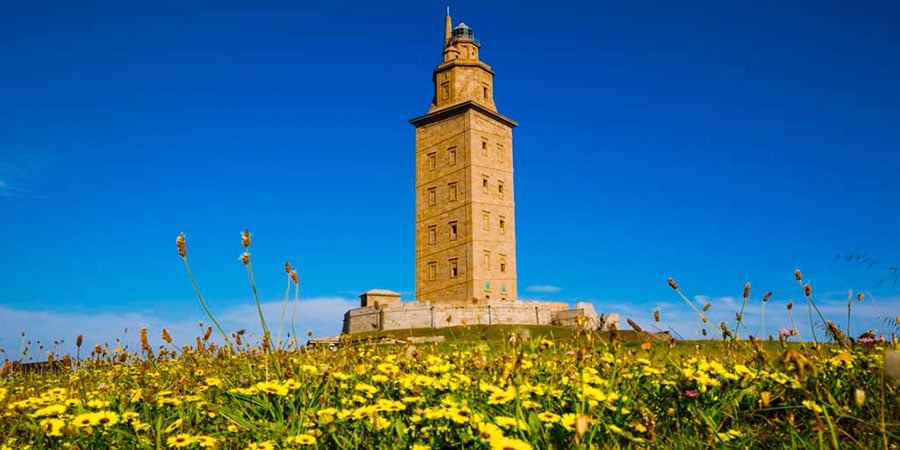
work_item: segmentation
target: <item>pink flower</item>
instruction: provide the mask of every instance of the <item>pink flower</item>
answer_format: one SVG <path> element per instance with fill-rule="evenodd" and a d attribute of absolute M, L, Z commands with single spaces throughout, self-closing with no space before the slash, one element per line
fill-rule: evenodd
<path fill-rule="evenodd" d="M 786 337 L 790 337 L 792 334 L 792 330 L 785 327 L 783 327 L 779 329 L 779 332 L 780 336 Z"/>
<path fill-rule="evenodd" d="M 689 390 L 685 391 L 685 395 L 689 397 L 697 397 L 698 395 L 698 391 L 694 389 Z"/>

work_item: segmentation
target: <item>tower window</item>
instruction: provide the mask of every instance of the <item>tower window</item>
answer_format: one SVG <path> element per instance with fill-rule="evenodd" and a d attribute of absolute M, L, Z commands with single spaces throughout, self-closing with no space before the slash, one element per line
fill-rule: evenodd
<path fill-rule="evenodd" d="M 435 206 L 436 204 L 436 188 L 433 187 L 428 189 L 428 202 L 429 206 Z"/>
<path fill-rule="evenodd" d="M 483 182 L 482 184 L 484 194 L 489 192 L 489 178 L 487 175 L 483 175 Z"/>
<path fill-rule="evenodd" d="M 429 280 L 432 281 L 436 280 L 437 276 L 437 262 L 433 261 L 428 263 L 428 268 Z"/>
<path fill-rule="evenodd" d="M 456 201 L 458 198 L 458 186 L 456 182 L 453 182 L 448 184 L 449 197 L 449 201 Z"/>
<path fill-rule="evenodd" d="M 487 231 L 491 230 L 490 229 L 490 212 L 486 211 L 483 211 L 483 229 Z"/>
<path fill-rule="evenodd" d="M 499 216 L 499 230 L 501 235 L 505 234 L 505 219 L 503 216 Z"/>
<path fill-rule="evenodd" d="M 437 233 L 436 226 L 434 225 L 428 227 L 428 229 L 429 243 L 432 244 L 436 243 L 437 235 Z"/>
<path fill-rule="evenodd" d="M 502 181 L 499 181 L 498 184 L 498 195 L 500 200 L 503 200 L 504 198 L 504 185 Z"/>
<path fill-rule="evenodd" d="M 429 171 L 433 171 L 436 170 L 436 153 L 432 152 L 427 155 L 428 161 L 428 165 Z"/>
<path fill-rule="evenodd" d="M 457 161 L 457 154 L 456 147 L 452 147 L 448 149 L 448 165 L 455 165 Z"/>
<path fill-rule="evenodd" d="M 487 147 L 488 149 L 487 140 L 483 138 L 482 139 L 482 155 L 484 156 L 488 156 L 488 152 Z"/>
<path fill-rule="evenodd" d="M 454 258 L 449 260 L 450 278 L 457 278 L 459 274 L 458 265 L 458 259 Z"/>
<path fill-rule="evenodd" d="M 442 83 L 441 88 L 442 86 L 442 98 L 447 101 L 450 97 L 450 85 L 449 81 L 447 81 Z"/>
<path fill-rule="evenodd" d="M 483 98 L 486 99 L 488 98 L 488 89 L 487 87 L 483 87 Z"/>
<path fill-rule="evenodd" d="M 502 273 L 506 273 L 506 256 L 501 254 L 500 257 L 500 272 Z M 505 287 L 504 286 L 503 291 L 505 291 Z"/>
<path fill-rule="evenodd" d="M 456 240 L 458 236 L 458 223 L 457 221 L 453 221 L 449 223 L 449 240 Z"/>
<path fill-rule="evenodd" d="M 484 251 L 483 254 L 483 265 L 485 270 L 491 270 L 491 255 L 490 251 Z"/>

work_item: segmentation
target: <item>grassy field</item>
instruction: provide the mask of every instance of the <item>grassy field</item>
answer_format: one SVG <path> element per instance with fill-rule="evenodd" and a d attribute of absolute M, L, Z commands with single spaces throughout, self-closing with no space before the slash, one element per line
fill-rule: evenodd
<path fill-rule="evenodd" d="M 632 330 L 607 332 L 546 326 L 473 326 L 431 330 L 377 332 L 345 338 L 339 348 L 298 346 L 269 331 L 256 296 L 263 335 L 261 343 L 249 343 L 243 334 L 225 332 L 207 307 L 187 263 L 184 235 L 176 242 L 201 306 L 212 322 L 194 344 L 177 347 L 162 329 L 163 346 L 151 347 L 145 330 L 141 330 L 141 348 L 99 346 L 82 350 L 80 335 L 75 357 L 53 355 L 41 366 L 21 366 L 7 359 L 0 370 L 0 449 L 214 448 L 233 449 L 317 448 L 330 449 L 489 449 L 648 448 L 671 449 L 718 448 L 807 448 L 896 449 L 900 444 L 900 354 L 896 337 L 850 339 L 817 309 L 799 271 L 794 274 L 805 295 L 811 324 L 816 311 L 822 330 L 810 329 L 812 339 L 798 343 L 798 329 L 780 329 L 778 340 L 741 339 L 742 315 L 750 293 L 749 283 L 733 326 L 710 324 L 705 312 L 687 299 L 673 280 L 668 283 L 697 314 L 697 328 L 704 336 L 721 333 L 721 340 L 681 341 L 642 331 L 640 325 L 626 319 Z M 298 277 L 288 263 L 283 319 L 296 316 Z M 257 292 L 250 263 L 250 234 L 244 232 L 242 259 L 255 297 Z M 410 344 L 408 337 L 444 335 L 442 343 Z M 292 282 L 294 290 L 293 310 L 287 313 Z M 222 337 L 217 345 L 211 337 L 215 329 Z M 389 337 L 397 343 L 379 345 Z M 761 312 L 770 294 L 764 295 Z"/>
<path fill-rule="evenodd" d="M 0 383 L 0 445 L 4 448 L 297 448 L 712 448 L 896 448 L 900 440 L 900 402 L 897 387 L 886 378 L 884 367 L 885 342 L 848 345 L 787 345 L 781 342 L 645 340 L 646 333 L 603 334 L 550 327 L 463 327 L 438 331 L 449 339 L 439 344 L 360 345 L 331 350 L 278 350 L 244 344 L 231 348 L 217 347 L 201 336 L 194 347 L 131 350 L 98 347 L 70 370 L 30 374 L 7 365 Z"/>

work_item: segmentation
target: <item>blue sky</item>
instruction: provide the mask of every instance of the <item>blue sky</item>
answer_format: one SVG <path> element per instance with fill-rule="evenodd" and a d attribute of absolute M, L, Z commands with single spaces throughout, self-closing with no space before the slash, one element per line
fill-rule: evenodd
<path fill-rule="evenodd" d="M 72 340 L 79 331 L 91 342 L 132 337 L 140 326 L 174 329 L 178 339 L 190 340 L 203 316 L 173 245 L 179 231 L 187 234 L 189 255 L 205 297 L 232 329 L 257 327 L 245 308 L 252 302 L 240 255 L 240 229 L 254 232 L 254 267 L 264 301 L 277 317 L 285 283 L 282 265 L 288 259 L 301 271 L 299 327 L 320 336 L 338 333 L 342 314 L 367 288 L 389 288 L 410 299 L 414 290 L 414 129 L 407 121 L 426 112 L 432 93 L 431 72 L 440 61 L 445 3 L 341 1 L 305 6 L 303 2 L 59 2 L 12 2 L 0 18 L 0 229 L 6 243 L 0 269 L 0 347 L 18 351 L 22 330 L 31 338 Z M 900 286 L 888 268 L 899 265 L 900 126 L 900 7 L 894 2 L 591 2 L 453 2 L 453 22 L 466 21 L 483 43 L 481 58 L 495 69 L 495 98 L 500 112 L 520 123 L 513 133 L 520 298 L 593 302 L 596 308 L 649 324 L 653 309 L 661 308 L 665 326 L 693 336 L 694 317 L 664 281 L 672 275 L 695 303 L 713 302 L 713 317 L 731 321 L 745 282 L 753 285 L 746 321 L 756 329 L 761 295 L 772 290 L 766 321 L 769 333 L 788 322 L 784 305 L 803 300 L 792 271 L 802 269 L 826 315 L 845 324 L 847 289 L 868 294 L 856 308 L 852 332 L 881 327 L 878 318 L 900 315 Z M 873 267 L 834 259 L 837 254 L 864 254 L 884 263 Z"/>

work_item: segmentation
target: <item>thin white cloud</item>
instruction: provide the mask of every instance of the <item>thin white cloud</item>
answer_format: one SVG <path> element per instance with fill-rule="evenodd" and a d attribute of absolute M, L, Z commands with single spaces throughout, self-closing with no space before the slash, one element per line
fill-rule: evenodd
<path fill-rule="evenodd" d="M 12 158 L 0 160 L 0 197 L 35 197 L 34 185 L 36 181 L 45 170 L 46 164 L 41 157 L 35 154 L 22 154 Z"/>
<path fill-rule="evenodd" d="M 78 335 L 83 335 L 82 355 L 89 354 L 94 345 L 127 346 L 133 349 L 140 346 L 139 332 L 141 328 L 147 328 L 151 345 L 155 347 L 162 345 L 161 332 L 164 328 L 169 331 L 176 346 L 194 343 L 196 337 L 204 332 L 197 326 L 201 321 L 207 326 L 212 324 L 199 310 L 192 317 L 176 320 L 168 320 L 146 313 L 114 313 L 92 314 L 19 310 L 0 306 L 0 347 L 6 351 L 6 355 L 0 354 L 0 362 L 7 357 L 18 360 L 27 347 L 29 356 L 37 360 L 45 360 L 47 352 L 75 354 L 75 342 Z M 322 297 L 299 301 L 294 326 L 302 344 L 306 341 L 308 331 L 315 337 L 340 335 L 344 311 L 358 306 L 359 302 L 337 297 Z M 255 303 L 249 301 L 244 304 L 226 309 L 219 313 L 213 312 L 226 333 L 245 330 L 250 341 L 258 341 L 262 329 Z M 281 328 L 284 341 L 291 330 L 292 300 L 287 305 L 284 326 L 279 327 L 283 301 L 274 301 L 261 304 L 268 326 L 275 338 Z M 213 339 L 221 343 L 221 336 L 214 330 Z"/>
<path fill-rule="evenodd" d="M 562 290 L 562 288 L 556 286 L 550 285 L 532 285 L 534 286 L 529 286 L 524 289 L 528 292 L 539 293 L 554 293 L 558 292 Z"/>
<path fill-rule="evenodd" d="M 694 310 L 683 302 L 674 301 L 640 302 L 616 300 L 594 300 L 594 305 L 598 314 L 609 313 L 619 313 L 622 328 L 628 328 L 625 320 L 630 318 L 649 331 L 655 330 L 660 331 L 670 330 L 685 339 L 703 338 L 701 331 L 703 325 Z M 790 299 L 770 300 L 763 311 L 761 301 L 750 299 L 744 309 L 739 335 L 745 339 L 749 334 L 766 337 L 777 334 L 779 327 L 796 328 L 804 340 L 812 340 L 812 332 L 809 322 L 809 308 L 805 299 L 793 299 L 793 309 L 790 313 L 786 307 Z M 900 312 L 900 296 L 875 298 L 866 297 L 861 303 L 853 300 L 850 322 L 850 334 L 855 337 L 868 330 L 887 335 L 900 330 L 900 326 L 893 326 L 895 318 Z M 701 306 L 708 301 L 712 305 L 706 313 L 710 323 L 706 326 L 709 338 L 721 339 L 720 323 L 724 323 L 733 332 L 736 324 L 736 315 L 740 310 L 742 300 L 734 297 L 716 297 L 699 295 L 694 297 L 694 301 Z M 842 330 L 847 329 L 847 301 L 845 292 L 844 297 L 822 298 L 815 301 L 825 320 L 831 320 Z M 828 339 L 820 323 L 817 312 L 812 311 L 816 337 L 821 341 Z M 656 322 L 653 316 L 653 310 L 659 310 L 660 322 Z"/>

